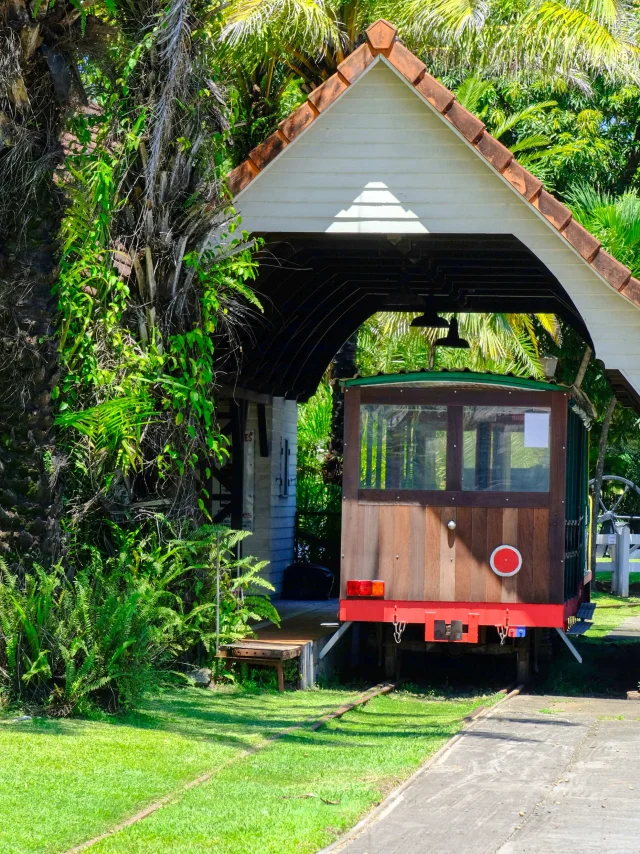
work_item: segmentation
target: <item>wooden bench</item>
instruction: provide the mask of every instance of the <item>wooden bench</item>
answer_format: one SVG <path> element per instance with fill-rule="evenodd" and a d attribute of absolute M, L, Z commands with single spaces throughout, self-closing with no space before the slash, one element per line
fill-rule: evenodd
<path fill-rule="evenodd" d="M 258 665 L 277 668 L 278 688 L 280 692 L 284 692 L 284 676 L 283 663 L 288 660 L 299 658 L 302 651 L 302 646 L 270 641 L 264 642 L 254 641 L 243 641 L 233 644 L 226 645 L 221 648 L 217 656 L 231 662 Z"/>

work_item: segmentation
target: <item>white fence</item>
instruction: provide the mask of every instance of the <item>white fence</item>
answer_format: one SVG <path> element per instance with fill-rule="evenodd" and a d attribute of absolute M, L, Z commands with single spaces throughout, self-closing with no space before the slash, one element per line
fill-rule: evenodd
<path fill-rule="evenodd" d="M 618 526 L 615 533 L 607 534 L 598 534 L 597 539 L 597 545 L 609 547 L 611 555 L 611 562 L 597 561 L 596 566 L 596 572 L 612 571 L 612 593 L 622 597 L 629 597 L 629 577 L 631 557 L 637 553 L 640 558 L 640 534 L 631 534 L 628 526 Z"/>

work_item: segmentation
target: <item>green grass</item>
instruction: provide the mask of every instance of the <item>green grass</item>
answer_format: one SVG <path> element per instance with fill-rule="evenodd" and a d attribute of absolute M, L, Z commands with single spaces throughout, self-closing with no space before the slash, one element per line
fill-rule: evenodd
<path fill-rule="evenodd" d="M 12 723 L 10 718 L 0 719 L 0 853 L 5 854 L 28 854 L 58 852 L 100 832 L 159 797 L 293 723 L 312 717 L 316 719 L 357 693 L 340 691 L 276 693 L 254 693 L 235 689 L 212 692 L 193 688 L 171 691 L 149 701 L 138 713 L 119 719 L 96 721 L 34 718 L 31 722 Z"/>
<path fill-rule="evenodd" d="M 0 851 L 4 854 L 53 854 L 100 833 L 192 779 L 236 757 L 207 783 L 187 792 L 149 818 L 91 848 L 96 854 L 146 852 L 241 854 L 281 854 L 316 851 L 348 827 L 455 732 L 466 714 L 481 702 L 489 705 L 495 698 L 440 701 L 405 693 L 380 698 L 313 733 L 310 729 L 293 733 L 251 756 L 241 757 L 241 750 L 261 742 L 264 737 L 301 720 L 317 718 L 357 695 L 347 691 L 247 692 L 237 688 L 213 692 L 191 689 L 168 692 L 148 702 L 140 712 L 122 719 L 97 721 L 36 719 L 22 723 L 0 722 Z M 317 797 L 298 798 L 303 793 Z"/>
<path fill-rule="evenodd" d="M 640 587 L 640 572 L 629 572 L 629 582 L 631 591 L 636 590 Z M 611 585 L 613 572 L 597 572 L 597 582 L 607 584 Z M 631 596 L 629 601 L 639 602 L 640 598 L 632 596 Z M 608 594 L 604 594 L 598 593 L 598 595 L 610 595 Z"/>
<path fill-rule="evenodd" d="M 626 618 L 632 616 L 640 616 L 640 607 L 624 607 L 631 604 L 640 602 L 637 598 L 622 599 L 607 592 L 599 591 L 594 591 L 591 600 L 597 604 L 593 620 L 593 625 L 589 630 L 587 637 L 592 640 L 605 637 L 611 631 L 621 625 Z M 623 607 L 610 607 L 613 605 L 622 605 Z M 598 581 L 602 580 L 599 575 Z"/>
<path fill-rule="evenodd" d="M 592 591 L 592 601 L 597 603 L 592 626 L 586 635 L 570 638 L 583 658 L 583 664 L 578 663 L 569 650 L 557 638 L 553 660 L 542 662 L 540 673 L 528 690 L 536 693 L 567 696 L 588 696 L 625 697 L 628 690 L 635 690 L 640 680 L 640 642 L 632 639 L 608 638 L 608 634 L 623 623 L 630 616 L 640 617 L 640 607 L 630 607 L 631 603 L 639 600 L 621 598 L 604 591 Z M 603 581 L 603 575 L 598 573 L 598 581 Z M 541 708 L 542 713 L 552 713 Z"/>
<path fill-rule="evenodd" d="M 315 732 L 307 731 L 292 734 L 258 754 L 224 770 L 207 783 L 184 794 L 179 801 L 138 824 L 96 845 L 95 854 L 155 854 L 169 850 L 174 854 L 288 854 L 318 851 L 347 829 L 457 731 L 464 716 L 480 703 L 476 700 L 439 702 L 405 694 L 384 696 Z"/>

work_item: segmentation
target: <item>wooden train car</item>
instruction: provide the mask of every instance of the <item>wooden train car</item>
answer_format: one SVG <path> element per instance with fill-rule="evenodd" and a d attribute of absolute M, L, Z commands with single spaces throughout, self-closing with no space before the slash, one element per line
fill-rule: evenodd
<path fill-rule="evenodd" d="M 587 556 L 588 490 L 588 430 L 569 388 L 550 383 L 463 371 L 390 375 L 346 381 L 340 620 L 395 625 L 397 635 L 404 625 L 424 625 L 424 640 L 475 643 L 488 637 L 525 637 L 532 628 L 565 628 L 588 594 Z"/>

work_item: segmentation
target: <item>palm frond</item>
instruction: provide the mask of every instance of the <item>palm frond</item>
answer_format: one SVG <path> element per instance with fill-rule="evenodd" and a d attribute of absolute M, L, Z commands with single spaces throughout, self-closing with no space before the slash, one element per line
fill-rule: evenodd
<path fill-rule="evenodd" d="M 276 41 L 282 45 L 287 42 L 308 47 L 314 46 L 318 51 L 322 44 L 328 42 L 339 43 L 342 35 L 328 4 L 321 0 L 231 0 L 224 12 L 224 24 L 220 40 L 234 47 L 242 46 L 251 41 L 260 43 L 264 46 L 270 42 Z"/>
<path fill-rule="evenodd" d="M 499 139 L 502 136 L 507 132 L 513 129 L 518 125 L 532 118 L 537 118 L 549 108 L 557 105 L 556 101 L 549 100 L 547 101 L 537 102 L 526 107 L 504 118 L 499 125 L 492 127 L 492 135 Z"/>
<path fill-rule="evenodd" d="M 559 0 L 545 0 L 532 7 L 522 20 L 519 35 L 527 55 L 534 51 L 538 61 L 542 67 L 560 67 L 567 71 L 571 68 L 578 68 L 622 80 L 640 80 L 640 53 L 633 37 L 633 23 L 629 10 L 620 4 L 606 0 L 584 0 L 580 3 L 570 3 Z"/>
<path fill-rule="evenodd" d="M 436 33 L 452 38 L 458 38 L 481 30 L 486 21 L 491 6 L 485 0 L 409 0 L 400 7 L 400 21 L 403 26 L 414 34 L 414 38 L 427 42 L 429 33 Z"/>
<path fill-rule="evenodd" d="M 480 106 L 483 98 L 492 87 L 490 82 L 474 76 L 470 76 L 455 90 L 456 98 L 460 104 L 470 111 L 482 118 L 482 115 Z"/>

